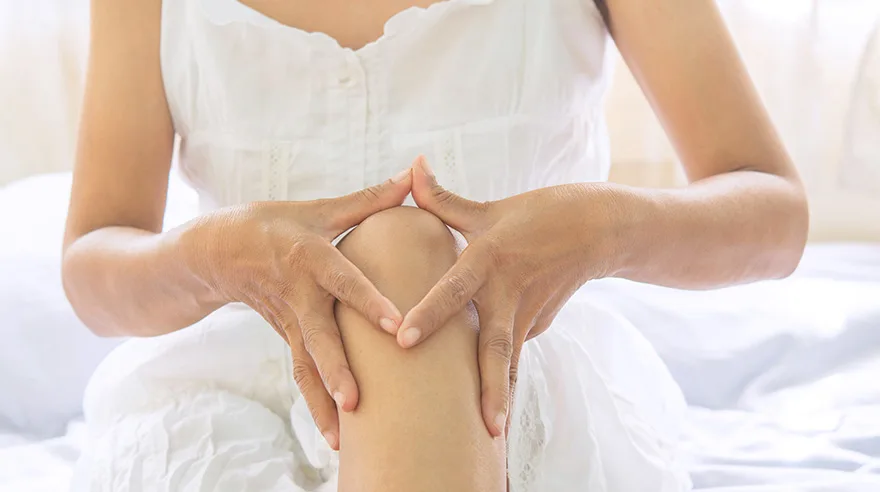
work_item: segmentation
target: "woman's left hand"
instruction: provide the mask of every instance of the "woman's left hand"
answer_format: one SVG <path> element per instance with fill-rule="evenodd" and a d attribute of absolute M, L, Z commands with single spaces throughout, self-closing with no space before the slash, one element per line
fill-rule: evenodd
<path fill-rule="evenodd" d="M 609 273 L 611 205 L 602 185 L 566 185 L 541 189 L 493 202 L 474 202 L 453 194 L 440 186 L 424 159 L 420 158 L 414 166 L 412 194 L 419 207 L 431 212 L 464 236 L 469 243 L 454 265 L 405 317 L 397 334 L 398 343 L 406 349 L 422 342 L 473 301 L 480 317 L 479 360 L 482 385 L 482 414 L 490 433 L 495 437 L 504 435 L 516 377 L 518 361 L 523 342 L 547 330 L 557 313 L 574 292 L 588 280 L 605 276 Z"/>

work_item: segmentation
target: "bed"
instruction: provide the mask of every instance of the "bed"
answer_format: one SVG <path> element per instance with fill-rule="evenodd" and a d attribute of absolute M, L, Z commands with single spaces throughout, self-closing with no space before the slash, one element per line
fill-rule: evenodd
<path fill-rule="evenodd" d="M 31 438 L 7 431 L 0 431 L 0 492 L 52 492 L 67 491 L 73 478 L 74 466 L 85 440 L 84 423 L 77 421 L 72 421 L 64 435 L 43 440 Z"/>
<path fill-rule="evenodd" d="M 590 294 L 616 308 L 639 327 L 656 347 L 681 386 L 690 405 L 683 440 L 696 490 L 719 492 L 808 491 L 880 491 L 880 244 L 843 243 L 810 246 L 797 272 L 788 279 L 702 292 L 689 292 L 611 279 L 585 285 Z M 58 248 L 70 181 L 69 172 L 33 177 L 0 189 L 0 209 L 22 211 L 0 216 L 0 237 L 8 238 L 0 248 L 0 293 L 0 327 L 5 345 L 0 347 L 0 362 L 8 365 L 11 353 L 32 364 L 32 370 L 0 368 L 0 414 L 6 414 L 6 425 L 0 416 L 0 492 L 64 491 L 75 476 L 75 462 L 88 438 L 78 413 L 80 395 L 94 364 L 118 342 L 93 339 L 65 305 L 58 275 Z M 195 195 L 180 181 L 172 178 L 166 226 L 175 225 L 196 212 Z M 36 344 L 19 330 L 8 313 L 28 303 L 44 306 L 40 310 L 28 309 L 32 316 L 53 316 L 39 328 L 53 342 Z M 19 323 L 35 327 L 40 319 L 18 318 Z M 39 217 L 29 217 L 29 210 L 40 210 Z M 45 360 L 54 362 L 47 371 Z"/>
<path fill-rule="evenodd" d="M 723 492 L 794 491 L 880 491 L 880 245 L 836 244 L 809 247 L 798 271 L 788 279 L 706 292 L 687 292 L 614 280 L 587 286 L 600 298 L 619 307 L 652 340 L 683 390 L 690 406 L 683 442 L 691 463 L 691 473 L 696 489 Z"/>

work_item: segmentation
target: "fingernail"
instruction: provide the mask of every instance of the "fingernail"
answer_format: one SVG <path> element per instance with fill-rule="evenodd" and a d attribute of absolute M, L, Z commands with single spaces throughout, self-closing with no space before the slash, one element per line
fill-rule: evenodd
<path fill-rule="evenodd" d="M 403 345 L 407 348 L 412 346 L 416 344 L 421 336 L 421 332 L 419 328 L 411 327 L 404 331 L 402 338 Z"/>
<path fill-rule="evenodd" d="M 346 399 L 345 395 L 340 392 L 336 392 L 333 394 L 333 398 L 339 407 L 341 408 L 345 405 Z"/>
<path fill-rule="evenodd" d="M 327 431 L 329 432 L 323 432 L 323 436 L 328 444 L 331 448 L 336 449 L 338 445 L 337 437 L 336 437 L 335 433 Z"/>
<path fill-rule="evenodd" d="M 410 176 L 411 170 L 412 169 L 408 168 L 395 175 L 392 179 L 393 184 L 394 183 L 398 183 L 402 182 Z"/>
<path fill-rule="evenodd" d="M 419 159 L 422 165 L 424 171 L 426 175 L 430 177 L 435 178 L 435 175 L 432 169 L 428 163 L 426 157 L 425 159 L 422 155 Z"/>
<path fill-rule="evenodd" d="M 500 412 L 496 417 L 494 423 L 496 427 L 499 436 L 503 435 L 506 424 L 506 415 L 504 412 Z"/>
<path fill-rule="evenodd" d="M 398 327 L 396 323 L 392 319 L 388 318 L 381 318 L 379 322 L 380 327 L 385 331 L 393 335 L 396 334 Z"/>

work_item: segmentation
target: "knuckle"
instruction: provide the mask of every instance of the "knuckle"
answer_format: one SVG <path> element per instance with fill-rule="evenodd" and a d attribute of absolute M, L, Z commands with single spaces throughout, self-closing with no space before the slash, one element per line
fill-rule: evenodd
<path fill-rule="evenodd" d="M 335 200 L 331 199 L 319 199 L 312 202 L 312 207 L 309 212 L 312 217 L 320 224 L 325 224 L 332 223 L 338 214 L 335 209 Z"/>
<path fill-rule="evenodd" d="M 297 290 L 295 284 L 291 281 L 286 279 L 278 283 L 276 287 L 278 299 L 279 297 L 283 303 L 284 302 L 297 298 Z"/>
<path fill-rule="evenodd" d="M 294 360 L 293 367 L 293 375 L 295 382 L 303 394 L 305 394 L 312 389 L 315 383 L 315 375 L 311 365 L 301 360 Z"/>
<path fill-rule="evenodd" d="M 380 302 L 370 295 L 365 298 L 356 306 L 356 310 L 357 310 L 368 317 L 375 322 L 372 318 L 378 318 L 380 313 L 382 309 Z"/>
<path fill-rule="evenodd" d="M 269 322 L 270 326 L 279 334 L 286 343 L 290 344 L 290 340 L 288 335 L 289 331 L 289 327 L 281 320 L 275 320 Z"/>
<path fill-rule="evenodd" d="M 485 215 L 489 213 L 492 205 L 492 201 L 474 201 L 474 212 L 481 215 Z"/>
<path fill-rule="evenodd" d="M 456 196 L 452 193 L 439 185 L 435 185 L 431 190 L 433 197 L 437 203 L 442 204 L 446 204 L 451 202 L 455 200 Z"/>
<path fill-rule="evenodd" d="M 367 203 L 371 203 L 377 201 L 381 198 L 381 185 L 377 185 L 360 190 L 358 193 L 361 199 Z"/>
<path fill-rule="evenodd" d="M 301 331 L 304 345 L 308 354 L 314 357 L 320 352 L 322 333 L 320 329 L 312 323 L 301 323 Z"/>
<path fill-rule="evenodd" d="M 516 389 L 518 378 L 514 375 L 508 379 L 508 384 L 507 388 L 508 396 L 508 400 L 506 403 L 510 406 L 512 406 L 512 402 Z"/>
<path fill-rule="evenodd" d="M 333 270 L 328 275 L 328 283 L 331 291 L 339 298 L 347 301 L 351 300 L 357 291 L 358 283 L 358 279 L 350 273 L 339 270 Z"/>
<path fill-rule="evenodd" d="M 517 360 L 512 360 L 510 365 L 509 376 L 510 387 L 513 388 L 515 387 L 518 380 L 519 365 Z"/>
<path fill-rule="evenodd" d="M 509 281 L 509 289 L 511 294 L 519 298 L 526 294 L 534 283 L 534 278 L 530 275 L 528 270 L 523 270 L 519 272 L 513 272 L 513 275 L 508 275 Z"/>
<path fill-rule="evenodd" d="M 295 269 L 299 269 L 304 267 L 309 264 L 309 259 L 311 255 L 313 246 L 312 241 L 304 237 L 297 237 L 292 239 L 288 249 L 288 263 Z"/>
<path fill-rule="evenodd" d="M 326 213 L 327 209 L 333 207 L 337 200 L 330 198 L 320 198 L 307 202 L 310 206 L 309 211 L 313 214 L 322 214 Z"/>
<path fill-rule="evenodd" d="M 350 206 L 344 198 L 334 198 L 330 199 L 324 199 L 316 200 L 316 204 L 315 209 L 312 215 L 317 222 L 330 229 L 340 231 L 348 228 Z"/>
<path fill-rule="evenodd" d="M 509 362 L 512 356 L 513 346 L 510 337 L 506 336 L 490 336 L 483 345 L 483 350 L 487 355 L 498 359 L 502 359 Z"/>
<path fill-rule="evenodd" d="M 504 248 L 497 239 L 490 236 L 485 236 L 481 244 L 482 248 L 482 254 L 484 263 L 492 266 L 498 270 L 503 270 L 514 262 L 511 256 L 510 251 Z"/>
<path fill-rule="evenodd" d="M 472 285 L 478 281 L 478 277 L 474 271 L 470 269 L 460 269 L 462 270 L 448 276 L 444 282 L 443 287 L 443 300 L 447 307 L 457 307 L 467 303 L 470 300 L 468 295 Z"/>

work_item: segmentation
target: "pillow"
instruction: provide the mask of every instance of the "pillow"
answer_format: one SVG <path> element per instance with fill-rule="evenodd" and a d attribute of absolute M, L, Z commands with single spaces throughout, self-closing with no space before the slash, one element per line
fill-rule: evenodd
<path fill-rule="evenodd" d="M 117 339 L 102 339 L 93 335 L 78 319 L 66 299 L 60 279 L 61 247 L 71 181 L 70 172 L 31 177 L 0 188 L 0 429 L 30 434 L 42 438 L 63 434 L 69 420 L 81 414 L 81 402 L 85 386 L 92 372 L 105 355 L 123 340 Z M 165 217 L 169 227 L 196 215 L 195 193 L 175 177 L 170 182 L 168 211 Z"/>

